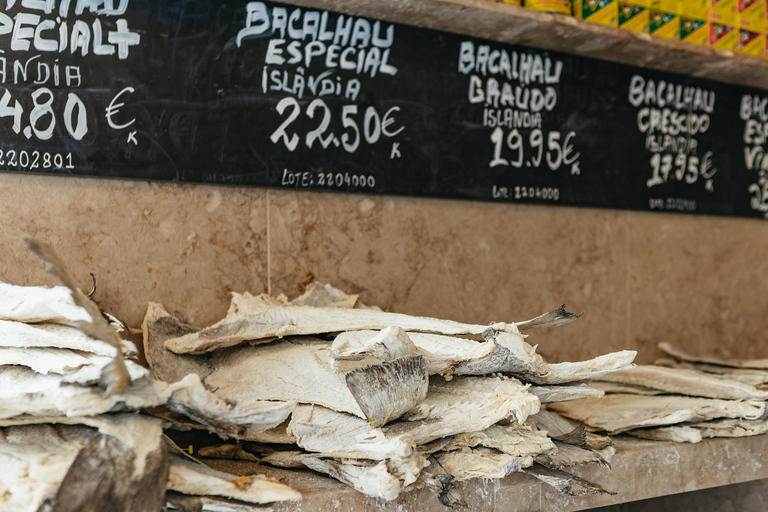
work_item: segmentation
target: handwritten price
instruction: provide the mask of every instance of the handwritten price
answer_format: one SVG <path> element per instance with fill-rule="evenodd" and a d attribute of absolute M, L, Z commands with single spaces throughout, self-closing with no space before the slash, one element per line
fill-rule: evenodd
<path fill-rule="evenodd" d="M 508 166 L 519 168 L 524 166 L 538 168 L 545 161 L 550 170 L 555 171 L 564 165 L 571 166 L 571 174 L 580 174 L 578 163 L 579 153 L 575 153 L 571 141 L 575 136 L 575 132 L 569 132 L 562 140 L 560 131 L 550 131 L 546 137 L 546 152 L 544 143 L 545 139 L 544 134 L 540 129 L 532 130 L 528 139 L 524 138 L 518 130 L 514 129 L 505 136 L 503 128 L 497 127 L 491 134 L 490 139 L 494 146 L 493 158 L 490 163 L 489 167 Z M 502 154 L 505 146 L 513 152 L 511 156 Z M 528 148 L 524 147 L 528 142 Z"/>
<path fill-rule="evenodd" d="M 648 188 L 668 182 L 671 178 L 677 181 L 684 181 L 689 184 L 693 184 L 697 182 L 700 177 L 708 181 L 706 187 L 710 191 L 712 187 L 711 179 L 716 173 L 718 169 L 712 168 L 712 157 L 713 153 L 711 151 L 704 154 L 703 158 L 699 159 L 696 155 L 688 155 L 681 153 L 675 156 L 668 154 L 663 156 L 657 153 L 652 156 L 650 161 L 653 172 L 652 177 L 647 180 L 646 184 Z"/>
<path fill-rule="evenodd" d="M 311 119 L 320 118 L 320 125 L 308 132 L 304 138 L 306 146 L 311 149 L 318 142 L 325 150 L 332 144 L 337 147 L 341 146 L 347 153 L 354 153 L 358 148 L 362 140 L 372 145 L 378 142 L 382 136 L 390 138 L 394 137 L 404 130 L 403 126 L 396 129 L 390 128 L 395 122 L 394 116 L 396 112 L 400 111 L 400 107 L 394 106 L 387 110 L 382 117 L 374 107 L 370 106 L 365 110 L 362 120 L 362 134 L 356 118 L 358 111 L 358 105 L 346 105 L 342 107 L 341 116 L 341 122 L 343 133 L 337 135 L 330 129 L 332 118 L 331 110 L 323 99 L 316 99 L 309 103 L 305 112 L 306 116 Z M 301 107 L 296 99 L 292 97 L 285 97 L 276 106 L 278 114 L 282 115 L 290 109 L 288 116 L 278 128 L 270 135 L 270 139 L 275 145 L 281 140 L 289 151 L 295 151 L 301 139 L 297 133 L 289 134 L 287 130 L 291 124 L 295 122 L 301 113 Z"/>
<path fill-rule="evenodd" d="M 51 139 L 55 130 L 57 121 L 53 106 L 54 102 L 54 94 L 49 88 L 41 87 L 31 93 L 31 99 L 34 105 L 25 124 L 24 119 L 24 108 L 18 99 L 14 99 L 9 90 L 5 89 L 0 100 L 0 118 L 10 117 L 13 121 L 12 128 L 16 134 L 23 133 L 26 138 L 30 139 L 34 136 L 40 140 L 47 140 Z M 69 92 L 64 107 L 63 120 L 67 131 L 74 140 L 80 141 L 88 132 L 86 107 L 77 94 Z"/>

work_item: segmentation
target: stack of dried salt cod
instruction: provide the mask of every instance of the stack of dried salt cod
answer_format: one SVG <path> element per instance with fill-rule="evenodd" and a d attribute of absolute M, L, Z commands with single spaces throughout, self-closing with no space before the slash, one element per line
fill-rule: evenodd
<path fill-rule="evenodd" d="M 299 403 L 288 421 L 262 434 L 236 436 L 242 443 L 209 448 L 201 453 L 210 456 L 235 456 L 283 467 L 307 467 L 331 476 L 374 498 L 394 499 L 403 491 L 427 487 L 447 504 L 460 503 L 453 490 L 457 481 L 478 477 L 498 479 L 514 471 L 525 471 L 572 495 L 607 492 L 562 470 L 570 466 L 592 462 L 607 464 L 600 452 L 611 443 L 540 409 L 539 404 L 599 395 L 603 393 L 581 382 L 630 366 L 636 352 L 617 352 L 584 362 L 549 364 L 524 339 L 519 330 L 558 325 L 577 318 L 562 308 L 527 322 L 482 326 L 383 312 L 327 285 L 313 283 L 304 295 L 290 302 L 284 297 L 234 295 L 228 315 L 215 325 L 199 330 L 180 322 L 158 304 L 150 304 L 143 326 L 147 359 L 158 379 L 173 381 L 188 372 L 196 372 L 218 397 L 243 403 L 266 399 Z M 461 337 L 482 334 L 484 342 Z M 255 443 L 270 443 L 270 449 Z"/>
<path fill-rule="evenodd" d="M 751 436 L 768 432 L 768 412 L 765 407 L 768 396 L 768 360 L 744 360 L 724 359 L 690 354 L 667 343 L 660 343 L 659 348 L 669 356 L 653 365 L 643 365 L 606 375 L 591 385 L 606 392 L 600 400 L 588 399 L 572 404 L 552 404 L 551 409 L 584 423 L 591 428 L 612 434 L 625 433 L 647 439 L 697 443 L 704 438 Z"/>
<path fill-rule="evenodd" d="M 189 458 L 163 436 L 164 421 L 138 412 L 147 408 L 166 408 L 186 415 L 221 432 L 264 431 L 286 420 L 295 404 L 250 402 L 245 406 L 225 402 L 208 392 L 194 373 L 173 384 L 156 380 L 147 369 L 135 363 L 136 346 L 120 337 L 117 330 L 126 330 L 116 319 L 109 325 L 106 315 L 78 289 L 48 248 L 32 241 L 30 246 L 48 262 L 50 271 L 65 285 L 56 288 L 24 287 L 0 283 L 0 505 L 4 512 L 99 510 L 147 512 L 165 510 L 213 510 L 237 512 L 258 509 L 256 504 L 301 498 L 299 493 L 280 483 L 260 477 L 239 478 L 213 470 Z"/>

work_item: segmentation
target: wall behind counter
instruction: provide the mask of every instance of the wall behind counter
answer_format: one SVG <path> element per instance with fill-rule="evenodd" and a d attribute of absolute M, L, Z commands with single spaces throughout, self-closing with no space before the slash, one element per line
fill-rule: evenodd
<path fill-rule="evenodd" d="M 134 327 L 140 326 L 148 301 L 159 302 L 187 322 L 204 327 L 225 315 L 231 292 L 284 293 L 292 299 L 312 280 L 330 283 L 390 311 L 480 323 L 524 320 L 567 303 L 569 311 L 586 313 L 578 321 L 559 328 L 531 331 L 529 340 L 550 360 L 577 360 L 620 349 L 639 349 L 638 362 L 651 362 L 658 355 L 655 343 L 670 340 L 692 351 L 731 357 L 768 357 L 768 257 L 768 226 L 757 220 L 606 210 L 527 206 L 447 200 L 301 192 L 250 188 L 1 174 L 0 179 L 0 280 L 21 285 L 55 284 L 23 244 L 23 236 L 34 236 L 52 245 L 85 291 L 90 289 L 90 272 L 97 278 L 96 302 Z"/>

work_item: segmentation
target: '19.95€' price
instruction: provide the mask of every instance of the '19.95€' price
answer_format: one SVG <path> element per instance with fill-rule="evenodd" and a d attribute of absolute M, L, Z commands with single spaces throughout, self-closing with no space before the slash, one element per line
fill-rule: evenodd
<path fill-rule="evenodd" d="M 572 142 L 576 132 L 569 132 L 563 139 L 559 131 L 549 131 L 546 136 L 546 149 L 545 145 L 545 136 L 541 129 L 533 129 L 528 137 L 524 137 L 518 130 L 514 129 L 505 135 L 504 130 L 498 126 L 492 133 L 490 137 L 494 147 L 493 158 L 490 163 L 489 167 L 504 166 L 510 166 L 515 168 L 528 167 L 539 168 L 544 160 L 551 171 L 556 171 L 562 166 L 571 166 L 571 174 L 580 174 L 578 160 L 580 153 L 574 153 Z"/>

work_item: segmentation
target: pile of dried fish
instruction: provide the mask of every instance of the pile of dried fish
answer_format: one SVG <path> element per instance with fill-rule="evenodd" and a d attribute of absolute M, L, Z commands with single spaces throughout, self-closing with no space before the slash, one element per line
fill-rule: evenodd
<path fill-rule="evenodd" d="M 659 348 L 670 357 L 657 361 L 656 365 L 643 365 L 605 375 L 591 385 L 605 392 L 605 396 L 598 400 L 588 399 L 572 404 L 552 404 L 551 409 L 571 418 L 581 421 L 592 428 L 613 434 L 624 433 L 647 439 L 697 443 L 704 438 L 749 436 L 768 432 L 768 412 L 765 407 L 768 396 L 768 360 L 726 360 L 690 354 L 667 343 L 660 343 Z"/>
<path fill-rule="evenodd" d="M 140 411 L 150 408 L 180 413 L 223 434 L 264 431 L 284 421 L 296 405 L 253 401 L 244 406 L 217 398 L 204 387 L 197 375 L 191 374 L 175 383 L 157 381 L 146 368 L 137 363 L 137 346 L 120 338 L 118 332 L 126 328 L 104 313 L 79 290 L 47 247 L 32 241 L 29 246 L 44 259 L 64 286 L 52 288 L 23 287 L 0 283 L 0 501 L 3 512 L 40 511 L 110 510 L 117 511 L 206 510 L 238 511 L 255 510 L 251 505 L 301 498 L 299 493 L 278 482 L 260 477 L 239 478 L 213 470 L 186 456 L 164 436 L 165 421 Z"/>
<path fill-rule="evenodd" d="M 529 473 L 571 495 L 608 492 L 563 470 L 584 463 L 607 464 L 610 442 L 539 408 L 540 404 L 600 396 L 604 393 L 582 382 L 631 366 L 636 352 L 623 351 L 576 363 L 547 363 L 519 331 L 565 323 L 577 317 L 562 308 L 527 322 L 477 325 L 384 312 L 328 285 L 311 284 L 305 294 L 295 299 L 235 293 L 227 316 L 217 323 L 201 330 L 181 322 L 158 304 L 150 304 L 143 326 L 145 354 L 156 378 L 173 383 L 189 373 L 196 374 L 217 397 L 245 405 L 260 400 L 298 404 L 286 421 L 264 432 L 250 431 L 229 434 L 238 443 L 208 447 L 199 454 L 210 457 L 235 457 L 286 468 L 309 468 L 331 476 L 374 498 L 393 499 L 404 491 L 425 487 L 435 492 L 445 504 L 455 504 L 454 482 L 472 478 L 500 478 L 518 470 Z M 482 335 L 483 342 L 469 338 Z"/>

